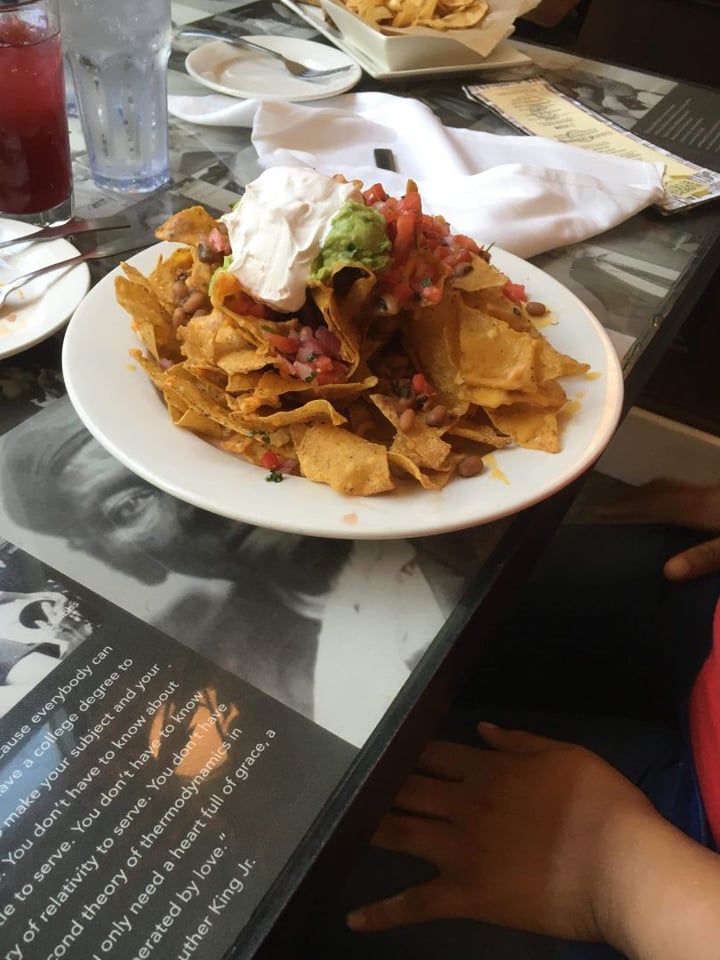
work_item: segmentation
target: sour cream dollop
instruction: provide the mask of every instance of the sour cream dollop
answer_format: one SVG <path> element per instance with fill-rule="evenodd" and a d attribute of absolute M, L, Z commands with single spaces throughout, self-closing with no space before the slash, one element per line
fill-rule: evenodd
<path fill-rule="evenodd" d="M 306 299 L 306 290 L 312 265 L 320 250 L 332 218 L 347 200 L 363 201 L 361 192 L 351 183 L 342 183 L 308 168 L 274 167 L 268 169 L 246 187 L 245 193 L 236 207 L 221 218 L 227 227 L 233 258 L 228 267 L 254 299 L 280 311 L 291 312 L 300 308 Z"/>

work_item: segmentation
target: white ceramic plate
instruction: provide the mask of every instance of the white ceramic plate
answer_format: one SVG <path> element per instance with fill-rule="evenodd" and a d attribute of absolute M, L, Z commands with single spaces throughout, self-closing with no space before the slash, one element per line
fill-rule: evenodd
<path fill-rule="evenodd" d="M 355 59 L 370 76 L 382 80 L 405 79 L 507 68 L 530 62 L 530 58 L 508 42 L 501 42 L 488 57 L 482 58 L 457 42 L 440 37 L 436 40 L 424 38 L 418 44 L 418 38 L 384 37 L 363 24 L 357 17 L 334 4 L 327 4 L 333 18 L 333 24 L 326 21 L 323 8 L 307 3 L 298 3 L 293 0 L 281 0 L 285 5 L 339 48 Z"/>
<path fill-rule="evenodd" d="M 88 266 L 84 263 L 58 273 L 52 272 L 25 285 L 10 295 L 0 311 L 0 358 L 12 356 L 46 339 L 63 326 L 87 292 L 90 282 Z M 23 243 L 0 250 L 0 286 L 17 276 L 50 263 L 68 259 L 77 254 L 78 250 L 66 240 L 59 239 L 33 244 Z M 8 219 L 0 219 L 0 241 L 32 233 L 36 228 L 31 225 Z"/>
<path fill-rule="evenodd" d="M 519 448 L 504 449 L 493 454 L 497 470 L 489 469 L 474 479 L 455 479 L 441 492 L 418 490 L 361 498 L 344 496 L 301 477 L 287 477 L 280 483 L 266 483 L 267 472 L 217 449 L 191 433 L 172 425 L 161 399 L 143 371 L 127 357 L 130 349 L 140 347 L 127 315 L 114 298 L 114 279 L 119 269 L 108 274 L 90 292 L 71 319 L 64 341 L 63 368 L 68 393 L 81 420 L 104 447 L 132 471 L 166 492 L 209 511 L 260 526 L 302 534 L 353 539 L 388 539 L 439 533 L 485 523 L 516 512 L 553 494 L 578 476 L 595 461 L 614 432 L 621 410 L 623 380 L 616 354 L 600 323 L 570 291 L 534 266 L 496 248 L 493 262 L 516 282 L 524 283 L 531 298 L 550 305 L 558 322 L 543 331 L 555 347 L 591 364 L 592 374 L 564 381 L 567 393 L 577 408 L 564 429 L 562 452 L 551 454 Z M 163 242 L 135 256 L 129 262 L 147 274 L 154 268 L 159 254 L 169 254 L 176 245 Z"/>
<path fill-rule="evenodd" d="M 348 70 L 321 80 L 304 80 L 290 74 L 279 60 L 254 50 L 234 46 L 218 41 L 203 44 L 188 54 L 185 63 L 188 73 L 201 84 L 216 91 L 240 98 L 302 102 L 334 96 L 352 88 L 360 79 L 361 71 L 354 59 L 343 52 L 327 45 L 297 38 L 260 35 L 247 38 L 314 69 L 327 69 L 348 66 Z"/>

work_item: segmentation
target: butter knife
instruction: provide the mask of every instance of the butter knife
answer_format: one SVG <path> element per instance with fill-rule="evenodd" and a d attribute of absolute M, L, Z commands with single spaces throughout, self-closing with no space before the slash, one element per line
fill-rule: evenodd
<path fill-rule="evenodd" d="M 124 216 L 118 215 L 103 218 L 89 219 L 74 217 L 62 223 L 44 227 L 32 233 L 14 237 L 0 242 L 0 249 L 18 244 L 62 238 L 72 235 L 93 231 L 124 229 L 131 227 L 129 222 Z"/>
<path fill-rule="evenodd" d="M 378 168 L 394 172 L 397 172 L 397 164 L 396 159 L 392 150 L 385 148 L 375 148 L 373 152 L 375 162 Z"/>

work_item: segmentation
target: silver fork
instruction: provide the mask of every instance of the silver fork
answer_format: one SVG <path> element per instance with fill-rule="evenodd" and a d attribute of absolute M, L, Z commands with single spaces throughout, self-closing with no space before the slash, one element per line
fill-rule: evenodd
<path fill-rule="evenodd" d="M 84 261 L 97 260 L 130 252 L 139 249 L 139 244 L 130 245 L 126 239 L 99 245 L 88 251 L 63 261 L 48 264 L 15 278 L 4 284 L 0 280 L 0 309 L 10 294 L 32 280 L 53 271 L 70 268 Z"/>
<path fill-rule="evenodd" d="M 317 70 L 306 66 L 306 65 L 290 59 L 279 52 L 263 45 L 252 41 L 242 36 L 231 37 L 220 33 L 198 28 L 187 27 L 176 30 L 174 36 L 178 38 L 194 38 L 221 41 L 231 45 L 247 47 L 257 50 L 281 61 L 289 72 L 300 79 L 309 80 L 319 80 L 351 69 L 352 63 L 341 67 Z"/>

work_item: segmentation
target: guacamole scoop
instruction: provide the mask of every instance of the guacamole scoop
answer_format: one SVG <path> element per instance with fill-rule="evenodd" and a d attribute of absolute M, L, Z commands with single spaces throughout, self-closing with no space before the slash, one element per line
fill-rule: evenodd
<path fill-rule="evenodd" d="M 377 211 L 366 206 L 361 202 L 350 200 L 344 203 L 333 217 L 319 253 L 312 265 L 310 277 L 322 282 L 329 278 L 337 264 L 362 264 L 374 272 L 379 272 L 388 267 L 391 261 L 391 243 L 387 235 L 385 218 Z"/>

